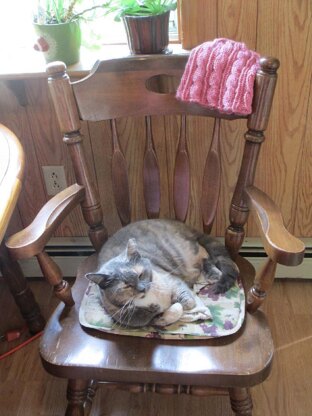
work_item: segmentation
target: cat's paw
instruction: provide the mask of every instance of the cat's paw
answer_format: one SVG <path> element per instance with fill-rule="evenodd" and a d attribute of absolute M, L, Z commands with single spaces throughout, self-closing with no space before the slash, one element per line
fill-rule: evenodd
<path fill-rule="evenodd" d="M 189 310 L 193 308 L 196 304 L 196 302 L 193 296 L 190 292 L 186 291 L 184 291 L 180 293 L 179 294 L 177 297 L 176 302 L 180 303 L 182 306 L 184 310 Z"/>
<path fill-rule="evenodd" d="M 211 289 L 211 293 L 217 295 L 226 293 L 234 284 L 235 282 L 231 280 L 226 280 L 228 281 L 221 281 L 214 283 Z"/>
<path fill-rule="evenodd" d="M 222 273 L 216 266 L 207 263 L 205 267 L 204 266 L 203 275 L 205 280 L 208 284 L 212 284 L 217 282 L 221 278 L 222 274 Z"/>
<path fill-rule="evenodd" d="M 181 302 L 184 310 L 189 310 L 193 309 L 196 305 L 196 302 L 194 298 L 187 298 L 189 299 L 185 299 L 184 302 Z"/>
<path fill-rule="evenodd" d="M 152 324 L 156 326 L 163 327 L 164 327 L 178 321 L 183 314 L 183 308 L 181 304 L 180 303 L 176 303 L 172 305 L 164 312 L 164 313 L 157 317 L 153 319 Z"/>

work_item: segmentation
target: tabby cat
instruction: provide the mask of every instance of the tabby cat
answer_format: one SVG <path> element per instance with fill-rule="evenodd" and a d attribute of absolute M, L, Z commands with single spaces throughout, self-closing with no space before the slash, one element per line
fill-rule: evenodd
<path fill-rule="evenodd" d="M 126 327 L 142 327 L 147 325 L 166 326 L 180 319 L 184 311 L 191 310 L 195 305 L 195 299 L 191 288 L 200 278 L 204 278 L 207 283 L 214 283 L 213 289 L 215 293 L 225 293 L 234 283 L 238 275 L 238 269 L 236 265 L 231 259 L 225 247 L 213 238 L 195 230 L 181 222 L 170 220 L 155 220 L 138 221 L 123 228 L 109 238 L 100 251 L 97 271 L 86 275 L 87 278 L 99 285 L 103 298 L 103 305 L 105 309 L 115 321 Z"/>

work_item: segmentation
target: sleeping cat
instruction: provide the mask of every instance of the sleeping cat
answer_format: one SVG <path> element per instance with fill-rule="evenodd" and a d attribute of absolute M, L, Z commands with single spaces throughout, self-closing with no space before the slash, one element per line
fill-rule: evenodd
<path fill-rule="evenodd" d="M 127 225 L 109 238 L 100 251 L 97 271 L 86 275 L 88 279 L 98 284 L 101 290 L 104 308 L 109 313 L 113 320 L 127 327 L 142 327 L 147 325 L 166 326 L 180 319 L 184 311 L 191 310 L 195 305 L 195 299 L 191 289 L 198 280 L 203 278 L 208 283 L 214 283 L 214 293 L 225 293 L 234 283 L 239 273 L 236 265 L 231 259 L 225 247 L 213 238 L 195 230 L 181 222 L 170 220 L 145 220 Z"/>

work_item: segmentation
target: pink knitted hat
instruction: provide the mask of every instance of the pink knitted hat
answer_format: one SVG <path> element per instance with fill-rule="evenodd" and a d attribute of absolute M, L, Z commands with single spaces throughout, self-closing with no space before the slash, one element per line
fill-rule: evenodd
<path fill-rule="evenodd" d="M 191 51 L 189 58 L 176 94 L 177 98 L 183 101 L 192 102 L 217 110 L 223 113 L 234 113 L 240 115 L 246 115 L 252 112 L 252 104 L 254 80 L 256 73 L 260 66 L 259 61 L 260 55 L 257 53 L 248 49 L 244 43 L 240 43 L 228 39 L 220 38 L 212 41 L 203 43 Z"/>

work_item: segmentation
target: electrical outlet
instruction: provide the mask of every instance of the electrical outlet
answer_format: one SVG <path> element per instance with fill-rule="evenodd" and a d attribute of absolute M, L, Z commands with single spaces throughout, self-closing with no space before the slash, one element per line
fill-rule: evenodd
<path fill-rule="evenodd" d="M 67 183 L 65 173 L 64 166 L 60 165 L 58 166 L 42 166 L 42 167 L 44 178 L 46 189 L 48 195 L 51 196 L 55 195 L 67 187 Z"/>

